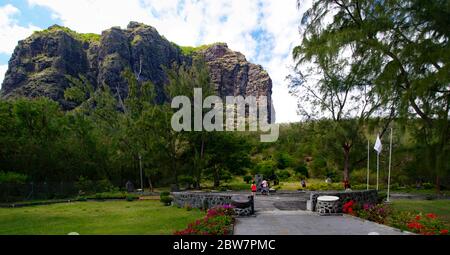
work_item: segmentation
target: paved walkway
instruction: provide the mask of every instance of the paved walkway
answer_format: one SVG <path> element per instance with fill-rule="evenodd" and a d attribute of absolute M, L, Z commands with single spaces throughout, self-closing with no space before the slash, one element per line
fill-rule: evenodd
<path fill-rule="evenodd" d="M 367 221 L 347 215 L 339 216 L 320 216 L 313 212 L 305 211 L 306 201 L 307 194 L 294 194 L 289 195 L 256 196 L 255 205 L 256 216 L 237 218 L 234 231 L 236 235 L 265 235 L 269 234 L 276 235 L 366 235 L 375 232 L 381 235 L 395 235 L 406 234 L 390 227 Z"/>

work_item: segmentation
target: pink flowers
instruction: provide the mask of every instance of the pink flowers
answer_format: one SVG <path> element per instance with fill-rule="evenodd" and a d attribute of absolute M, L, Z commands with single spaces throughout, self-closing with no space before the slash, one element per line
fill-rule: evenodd
<path fill-rule="evenodd" d="M 356 203 L 352 200 L 350 200 L 350 201 L 344 204 L 343 207 L 343 212 L 351 215 L 355 216 L 372 221 L 382 224 L 385 224 L 388 216 L 390 212 L 390 208 L 386 205 L 380 204 L 375 205 L 366 203 L 362 205 L 362 207 Z"/>
<path fill-rule="evenodd" d="M 364 210 L 370 210 L 373 206 L 374 205 L 368 204 L 364 204 L 363 207 Z"/>

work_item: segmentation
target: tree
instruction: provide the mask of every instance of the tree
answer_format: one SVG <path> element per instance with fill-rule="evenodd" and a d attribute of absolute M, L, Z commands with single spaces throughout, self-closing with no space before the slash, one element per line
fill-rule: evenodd
<path fill-rule="evenodd" d="M 299 96 L 299 113 L 309 120 L 320 118 L 330 119 L 331 130 L 326 128 L 327 132 L 320 136 L 323 144 L 338 145 L 342 154 L 335 150 L 334 146 L 328 146 L 328 153 L 336 153 L 342 155 L 344 181 L 349 180 L 350 166 L 350 155 L 355 144 L 361 140 L 362 130 L 362 125 L 380 105 L 380 100 L 370 88 L 370 73 L 358 63 L 364 60 L 349 60 L 346 54 L 356 55 L 351 49 L 335 50 L 333 45 L 323 46 L 323 42 L 316 44 L 304 39 L 302 45 L 295 48 L 294 57 L 297 61 L 297 75 L 291 77 L 290 89 L 293 94 Z"/>
<path fill-rule="evenodd" d="M 233 132 L 211 132 L 210 134 L 212 139 L 208 147 L 205 148 L 205 157 L 208 159 L 204 171 L 213 177 L 214 183 L 214 187 L 218 187 L 220 184 L 220 180 L 227 175 L 232 174 L 245 174 L 245 168 L 250 166 L 251 163 L 249 155 L 250 150 L 249 145 L 242 136 Z"/>
<path fill-rule="evenodd" d="M 213 86 L 210 79 L 209 72 L 204 62 L 198 58 L 194 58 L 191 66 L 182 65 L 180 66 L 173 66 L 172 69 L 165 69 L 169 79 L 169 83 L 166 87 L 166 93 L 169 100 L 177 96 L 186 96 L 190 99 L 191 105 L 191 113 L 194 113 L 194 88 L 201 88 L 202 92 L 202 102 L 208 96 L 215 94 Z M 179 136 L 179 140 L 184 139 L 187 141 L 183 143 L 186 147 L 182 150 L 189 155 L 185 160 L 191 161 L 192 165 L 190 173 L 194 178 L 194 186 L 199 190 L 202 174 L 207 164 L 207 158 L 205 155 L 205 150 L 212 138 L 211 133 L 207 132 L 202 129 L 201 131 L 193 132 L 175 132 L 174 134 Z M 208 110 L 206 109 L 201 109 L 202 114 L 202 118 Z"/>
<path fill-rule="evenodd" d="M 377 96 L 382 104 L 398 111 L 399 116 L 404 119 L 420 117 L 429 149 L 436 152 L 432 156 L 437 164 L 429 167 L 434 169 L 436 180 L 436 187 L 439 188 L 439 176 L 448 173 L 449 167 L 446 161 L 449 154 L 449 127 L 450 89 L 448 85 L 450 80 L 449 63 L 450 56 L 448 23 L 450 14 L 447 1 L 404 0 L 386 1 L 373 0 L 369 1 L 351 0 L 315 0 L 312 7 L 306 11 L 302 19 L 304 31 L 302 45 L 294 49 L 294 57 L 321 57 L 327 54 L 340 52 L 351 48 L 354 61 L 350 64 L 351 68 L 362 69 L 368 78 L 366 83 Z"/>

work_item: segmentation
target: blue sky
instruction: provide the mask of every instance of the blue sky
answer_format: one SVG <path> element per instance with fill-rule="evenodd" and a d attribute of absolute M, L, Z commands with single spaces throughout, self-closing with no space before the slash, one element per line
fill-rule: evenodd
<path fill-rule="evenodd" d="M 290 122 L 299 120 L 296 111 L 296 99 L 289 95 L 285 78 L 290 72 L 292 68 L 291 52 L 293 47 L 300 42 L 298 27 L 302 10 L 306 9 L 310 4 L 308 0 L 299 11 L 296 7 L 296 0 L 221 0 L 209 1 L 187 0 L 130 0 L 126 1 L 116 0 L 0 0 L 0 81 L 6 71 L 8 61 L 18 40 L 24 39 L 36 30 L 44 29 L 53 24 L 60 24 L 79 32 L 87 32 L 98 33 L 113 26 L 120 26 L 125 27 L 129 21 L 139 21 L 153 26 L 168 39 L 180 45 L 198 45 L 216 42 L 226 42 L 231 49 L 242 52 L 251 61 L 261 65 L 267 70 L 273 81 L 273 98 L 276 114 L 277 122 Z"/>

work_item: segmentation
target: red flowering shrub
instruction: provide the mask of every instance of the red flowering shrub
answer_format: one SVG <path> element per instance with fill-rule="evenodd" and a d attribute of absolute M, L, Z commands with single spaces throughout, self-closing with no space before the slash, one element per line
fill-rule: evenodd
<path fill-rule="evenodd" d="M 429 213 L 424 216 L 421 214 L 415 214 L 411 212 L 400 211 L 396 211 L 386 204 L 379 204 L 373 205 L 369 204 L 365 204 L 361 207 L 352 200 L 344 203 L 343 208 L 343 212 L 352 215 L 382 224 L 386 224 L 399 229 L 405 230 L 424 235 L 448 235 L 449 231 L 441 220 L 439 220 L 436 214 Z"/>
<path fill-rule="evenodd" d="M 351 200 L 349 201 L 345 203 L 344 202 L 343 208 L 343 212 L 351 215 L 355 215 L 356 204 L 355 203 L 353 200 Z"/>
<path fill-rule="evenodd" d="M 437 215 L 430 213 L 424 217 L 420 214 L 417 215 L 411 220 L 407 223 L 407 227 L 409 231 L 420 234 L 425 235 L 447 235 L 448 233 L 448 229 L 446 229 L 444 224 L 438 219 Z"/>
<path fill-rule="evenodd" d="M 192 223 L 190 223 L 186 229 L 174 232 L 175 235 L 225 235 L 229 234 L 231 224 L 233 223 L 233 218 L 232 216 L 234 213 L 233 207 L 228 205 L 212 208 L 208 210 L 206 215 L 203 219 L 199 219 Z"/>

